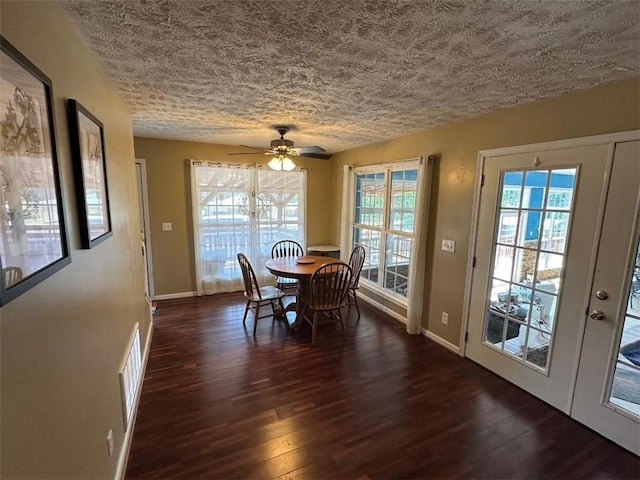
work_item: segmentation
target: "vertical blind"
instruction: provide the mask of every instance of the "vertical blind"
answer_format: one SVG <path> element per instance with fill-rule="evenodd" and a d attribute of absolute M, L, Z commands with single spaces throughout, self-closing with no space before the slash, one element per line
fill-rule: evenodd
<path fill-rule="evenodd" d="M 197 295 L 243 290 L 243 285 L 241 272 L 237 260 L 237 253 L 241 252 L 249 257 L 260 284 L 273 284 L 273 277 L 263 265 L 271 255 L 271 249 L 276 240 L 293 239 L 305 246 L 305 204 L 306 170 L 289 172 L 268 170 L 255 165 L 222 164 L 192 160 L 191 168 Z"/>

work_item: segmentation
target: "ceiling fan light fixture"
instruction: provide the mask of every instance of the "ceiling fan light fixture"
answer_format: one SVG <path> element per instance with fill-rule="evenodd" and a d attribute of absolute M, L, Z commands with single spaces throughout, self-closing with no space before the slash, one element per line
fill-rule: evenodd
<path fill-rule="evenodd" d="M 276 155 L 269 161 L 268 166 L 270 168 L 277 171 L 291 171 L 297 167 L 291 159 L 284 155 Z"/>
<path fill-rule="evenodd" d="M 277 157 L 273 157 L 268 163 L 268 167 L 272 169 L 272 170 L 276 170 L 278 171 L 282 170 L 282 164 L 281 160 Z"/>
<path fill-rule="evenodd" d="M 292 160 L 285 156 L 282 160 L 282 169 L 286 171 L 290 171 L 296 168 L 296 166 Z"/>

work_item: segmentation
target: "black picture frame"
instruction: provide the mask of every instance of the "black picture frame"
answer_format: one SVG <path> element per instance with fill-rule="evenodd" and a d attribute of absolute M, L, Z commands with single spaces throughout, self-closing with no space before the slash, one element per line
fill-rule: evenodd
<path fill-rule="evenodd" d="M 2 272 L 0 283 L 0 305 L 4 305 L 52 275 L 71 262 L 65 220 L 56 142 L 52 84 L 51 80 L 4 37 L 0 36 L 0 206 L 0 265 Z"/>
<path fill-rule="evenodd" d="M 74 171 L 75 186 L 78 208 L 81 243 L 83 249 L 91 249 L 113 235 L 110 211 L 104 136 L 104 128 L 101 121 L 75 99 L 68 99 L 68 113 Z"/>

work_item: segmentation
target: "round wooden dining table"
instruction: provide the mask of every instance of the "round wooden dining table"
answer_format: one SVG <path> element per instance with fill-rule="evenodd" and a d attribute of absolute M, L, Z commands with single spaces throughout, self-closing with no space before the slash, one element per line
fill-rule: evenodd
<path fill-rule="evenodd" d="M 316 256 L 306 255 L 297 257 L 283 257 L 270 259 L 265 262 L 265 267 L 274 275 L 287 278 L 293 278 L 298 280 L 298 291 L 296 301 L 286 306 L 285 311 L 296 311 L 296 318 L 291 327 L 294 331 L 299 328 L 303 320 L 302 316 L 310 279 L 314 272 L 324 264 L 342 262 L 338 259 L 324 256 Z"/>

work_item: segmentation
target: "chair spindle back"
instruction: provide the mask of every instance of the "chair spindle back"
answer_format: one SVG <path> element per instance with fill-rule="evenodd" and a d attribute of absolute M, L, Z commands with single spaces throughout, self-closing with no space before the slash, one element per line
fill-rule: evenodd
<path fill-rule="evenodd" d="M 246 255 L 242 253 L 237 254 L 238 261 L 240 265 L 243 277 L 244 285 L 245 296 L 252 297 L 254 293 L 257 294 L 260 299 L 262 298 L 254 270 L 249 260 Z"/>
<path fill-rule="evenodd" d="M 289 257 L 295 257 L 304 255 L 304 251 L 301 245 L 297 242 L 293 240 L 283 240 L 276 242 L 272 248 L 271 255 L 272 258 Z"/>
<path fill-rule="evenodd" d="M 351 254 L 349 262 L 349 266 L 351 267 L 353 276 L 350 288 L 357 289 L 359 286 L 359 280 L 362 268 L 364 263 L 366 252 L 364 247 L 358 244 L 353 250 Z"/>
<path fill-rule="evenodd" d="M 352 272 L 350 267 L 346 264 L 342 262 L 323 264 L 312 276 L 310 280 L 310 287 L 309 306 L 314 310 L 324 311 L 333 310 L 341 307 L 345 305 L 347 301 L 347 293 L 352 280 Z"/>

